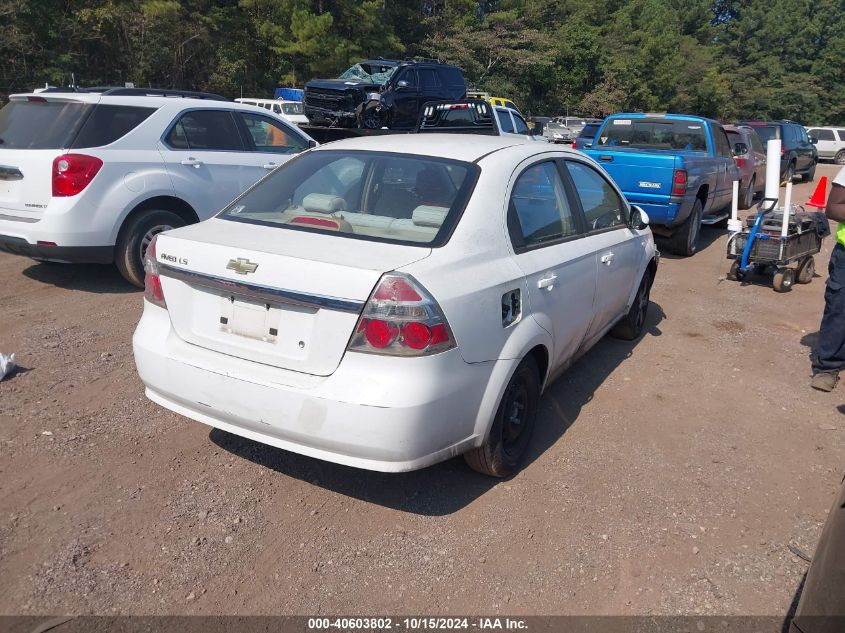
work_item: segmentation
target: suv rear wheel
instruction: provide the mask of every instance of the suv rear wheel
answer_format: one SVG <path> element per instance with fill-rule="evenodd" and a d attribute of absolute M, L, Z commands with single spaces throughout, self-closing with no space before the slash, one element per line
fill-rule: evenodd
<path fill-rule="evenodd" d="M 835 164 L 840 165 L 845 165 L 845 150 L 840 150 L 835 156 L 834 160 Z"/>
<path fill-rule="evenodd" d="M 163 231 L 184 226 L 185 222 L 180 216 L 170 211 L 158 210 L 151 210 L 142 213 L 132 218 L 123 226 L 116 246 L 115 263 L 121 274 L 131 283 L 139 287 L 144 287 L 144 277 L 143 258 L 147 248 L 154 237 Z"/>

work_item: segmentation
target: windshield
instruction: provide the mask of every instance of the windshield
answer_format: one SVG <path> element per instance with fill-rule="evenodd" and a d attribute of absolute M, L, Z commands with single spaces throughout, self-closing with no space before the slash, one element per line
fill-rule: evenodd
<path fill-rule="evenodd" d="M 283 113 L 287 115 L 294 115 L 303 114 L 303 103 L 283 103 L 282 106 Z"/>
<path fill-rule="evenodd" d="M 328 233 L 348 237 L 424 245 L 439 245 L 445 242 L 471 194 L 479 171 L 477 166 L 465 162 L 406 154 L 376 152 L 323 150 L 304 154 L 275 171 L 225 209 L 219 216 L 223 219 L 289 229 Z"/>
<path fill-rule="evenodd" d="M 382 85 L 386 83 L 397 69 L 397 66 L 383 63 L 367 62 L 363 62 L 354 65 L 344 72 L 339 78 L 344 79 L 358 80 L 374 84 Z"/>
<path fill-rule="evenodd" d="M 703 123 L 694 121 L 661 119 L 620 119 L 610 119 L 602 128 L 596 147 L 626 147 L 642 149 L 682 150 L 706 152 L 706 137 Z"/>

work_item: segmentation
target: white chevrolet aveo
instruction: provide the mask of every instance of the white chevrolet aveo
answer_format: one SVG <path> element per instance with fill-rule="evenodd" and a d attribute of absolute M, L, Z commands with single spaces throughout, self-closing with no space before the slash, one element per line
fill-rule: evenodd
<path fill-rule="evenodd" d="M 630 206 L 600 166 L 576 151 L 511 138 L 421 133 L 339 141 L 304 153 L 277 169 L 208 221 L 160 234 L 147 251 L 144 313 L 133 338 L 136 364 L 149 398 L 170 410 L 225 431 L 307 456 L 378 471 L 411 471 L 463 453 L 470 467 L 497 477 L 517 471 L 531 437 L 542 389 L 607 332 L 632 340 L 641 334 L 659 258 L 644 211 Z"/>

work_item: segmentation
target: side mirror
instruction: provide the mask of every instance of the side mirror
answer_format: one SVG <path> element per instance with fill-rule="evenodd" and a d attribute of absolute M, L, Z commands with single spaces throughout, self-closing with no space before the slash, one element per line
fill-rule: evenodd
<path fill-rule="evenodd" d="M 814 136 L 809 136 L 809 140 L 811 144 L 815 144 L 814 145 L 818 143 L 818 138 Z"/>
<path fill-rule="evenodd" d="M 308 141 L 308 148 L 314 148 L 318 146 L 318 142 L 312 139 Z"/>
<path fill-rule="evenodd" d="M 748 147 L 745 143 L 739 142 L 734 144 L 733 153 L 736 156 L 740 156 L 749 152 Z"/>
<path fill-rule="evenodd" d="M 631 227 L 638 230 L 643 230 L 648 227 L 650 221 L 646 212 L 640 207 L 636 205 L 632 205 L 631 210 Z"/>
<path fill-rule="evenodd" d="M 398 80 L 396 84 L 397 90 L 402 90 L 408 88 L 409 84 L 406 80 Z"/>

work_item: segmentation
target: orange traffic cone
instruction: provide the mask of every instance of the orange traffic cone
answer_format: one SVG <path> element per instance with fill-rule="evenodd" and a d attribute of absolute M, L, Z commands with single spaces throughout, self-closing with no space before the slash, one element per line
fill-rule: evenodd
<path fill-rule="evenodd" d="M 811 198 L 805 205 L 806 206 L 815 207 L 823 210 L 826 206 L 826 192 L 828 180 L 827 176 L 823 176 L 820 181 Z"/>

